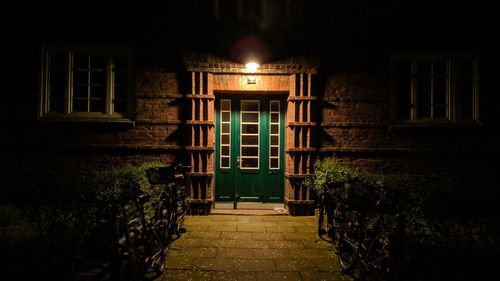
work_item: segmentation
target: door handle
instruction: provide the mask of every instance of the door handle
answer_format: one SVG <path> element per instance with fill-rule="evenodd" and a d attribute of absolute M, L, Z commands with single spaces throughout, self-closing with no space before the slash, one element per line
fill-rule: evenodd
<path fill-rule="evenodd" d="M 237 156 L 236 158 L 237 164 L 237 168 L 241 167 L 240 166 L 240 156 Z"/>

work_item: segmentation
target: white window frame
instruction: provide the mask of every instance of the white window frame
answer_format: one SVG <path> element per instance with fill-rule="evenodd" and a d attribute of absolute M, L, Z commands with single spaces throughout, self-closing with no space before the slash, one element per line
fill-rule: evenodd
<path fill-rule="evenodd" d="M 260 123 L 261 119 L 260 106 L 261 103 L 260 100 L 241 100 L 240 103 L 240 154 L 240 163 L 239 167 L 243 170 L 260 170 L 260 141 L 261 127 Z M 243 140 L 242 136 L 244 135 L 257 136 L 257 145 L 244 145 L 247 147 L 257 147 L 257 156 L 243 156 L 242 154 Z M 242 117 L 243 113 L 258 113 L 258 118 L 257 122 L 243 122 Z M 244 134 L 242 129 L 244 124 L 256 125 L 258 126 L 258 130 L 257 134 L 247 134 L 249 133 Z M 242 104 L 245 102 L 256 102 L 258 106 L 257 111 L 242 111 Z M 257 159 L 257 167 L 245 167 L 242 165 L 243 161 L 243 158 Z"/>
<path fill-rule="evenodd" d="M 392 89 L 393 94 L 392 101 L 393 107 L 392 116 L 396 123 L 415 123 L 419 124 L 426 123 L 436 124 L 443 123 L 455 123 L 468 122 L 461 119 L 457 112 L 458 106 L 456 99 L 458 94 L 456 90 L 458 84 L 456 72 L 456 63 L 462 61 L 470 62 L 472 66 L 472 73 L 473 77 L 472 86 L 472 121 L 477 124 L 480 124 L 479 103 L 479 61 L 477 56 L 468 54 L 456 55 L 416 54 L 398 54 L 392 56 L 391 60 L 393 83 Z M 446 111 L 445 118 L 419 118 L 417 112 L 418 108 L 416 65 L 422 61 L 446 61 L 447 70 Z M 401 119 L 396 116 L 396 111 L 399 105 L 396 101 L 396 88 L 395 83 L 396 77 L 401 76 L 394 67 L 400 61 L 411 62 L 411 69 L 409 74 L 410 78 L 410 102 L 411 106 L 409 119 Z"/>
<path fill-rule="evenodd" d="M 133 56 L 131 50 L 126 48 L 121 49 L 85 48 L 43 48 L 41 51 L 41 66 L 40 75 L 38 119 L 61 119 L 83 121 L 91 121 L 103 119 L 110 120 L 128 119 L 133 110 L 132 105 L 133 73 L 132 75 Z M 76 112 L 72 110 L 73 106 L 73 59 L 75 55 L 99 55 L 104 57 L 105 63 L 106 80 L 105 87 L 105 107 L 103 112 Z M 50 62 L 52 54 L 58 54 L 64 56 L 64 109 L 60 112 L 50 111 Z M 128 76 L 127 93 L 127 112 L 114 112 L 114 89 L 115 87 L 113 57 L 122 57 L 126 58 Z"/>
<path fill-rule="evenodd" d="M 231 120 L 231 108 L 232 106 L 231 99 L 221 99 L 220 102 L 220 152 L 219 159 L 220 163 L 219 167 L 222 169 L 230 169 L 231 167 Z M 229 121 L 223 121 L 222 118 L 222 113 L 224 112 L 228 112 L 229 114 Z M 222 147 L 226 145 L 229 149 L 229 154 L 227 155 L 222 155 Z M 222 130 L 223 124 L 228 124 L 229 126 L 229 132 L 225 134 Z M 229 143 L 227 144 L 223 144 L 222 141 L 223 135 L 228 135 L 229 139 Z M 229 110 L 223 110 L 222 107 L 222 103 L 224 102 L 228 102 L 229 104 Z M 222 164 L 222 160 L 223 158 L 227 158 L 229 159 L 228 166 L 223 166 Z"/>
<path fill-rule="evenodd" d="M 269 169 L 272 170 L 278 170 L 281 168 L 280 165 L 280 152 L 281 132 L 281 113 L 280 115 L 281 108 L 281 104 L 279 100 L 270 100 L 269 105 Z M 272 136 L 277 136 L 278 138 L 278 144 L 276 145 L 272 145 L 271 138 L 272 140 Z M 272 122 L 272 114 L 277 112 L 278 116 L 278 122 Z M 273 157 L 271 151 L 274 146 L 278 149 L 278 155 Z M 272 131 L 272 125 L 277 125 L 278 127 L 278 133 L 273 135 Z M 272 167 L 271 163 L 272 159 L 277 159 L 278 161 L 278 166 L 276 167 Z M 278 111 L 272 111 L 272 105 L 273 103 L 277 103 L 278 107 Z"/>

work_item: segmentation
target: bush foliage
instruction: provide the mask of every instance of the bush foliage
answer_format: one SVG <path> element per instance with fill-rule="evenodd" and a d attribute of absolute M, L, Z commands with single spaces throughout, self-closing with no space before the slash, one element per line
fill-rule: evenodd
<path fill-rule="evenodd" d="M 43 179 L 37 179 L 30 194 L 30 202 L 24 206 L 23 210 L 26 218 L 35 228 L 39 242 L 36 255 L 39 259 L 40 272 L 63 279 L 72 280 L 76 277 L 70 275 L 83 269 L 77 268 L 84 265 L 85 261 L 106 260 L 115 254 L 117 228 L 120 214 L 118 208 L 123 202 L 129 219 L 135 221 L 138 217 L 138 211 L 132 201 L 136 196 L 146 193 L 151 194 L 151 200 L 145 204 L 146 219 L 154 214 L 153 204 L 159 199 L 162 188 L 157 185 L 152 185 L 148 182 L 145 171 L 149 168 L 166 166 L 159 162 L 149 162 L 139 166 L 127 165 L 117 168 L 112 167 L 108 169 L 83 171 L 70 174 L 62 174 L 55 176 L 48 176 Z"/>

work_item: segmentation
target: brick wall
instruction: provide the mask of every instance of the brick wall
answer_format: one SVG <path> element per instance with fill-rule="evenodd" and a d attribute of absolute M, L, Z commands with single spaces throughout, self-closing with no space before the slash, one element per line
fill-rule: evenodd
<path fill-rule="evenodd" d="M 325 77 L 324 87 L 321 94 L 320 113 L 318 117 L 320 124 L 320 156 L 336 155 L 348 165 L 386 173 L 450 173 L 460 175 L 477 175 L 493 173 L 496 166 L 487 161 L 488 155 L 497 151 L 495 141 L 486 129 L 435 126 L 419 127 L 406 127 L 398 128 L 397 123 L 391 122 L 390 115 L 390 95 L 387 76 L 383 73 L 376 74 L 372 73 L 358 74 L 336 74 Z"/>

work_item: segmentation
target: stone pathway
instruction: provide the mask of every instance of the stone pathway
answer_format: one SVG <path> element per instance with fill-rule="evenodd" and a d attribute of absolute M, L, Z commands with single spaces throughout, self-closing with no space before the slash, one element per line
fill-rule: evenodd
<path fill-rule="evenodd" d="M 187 217 L 184 226 L 188 229 L 186 233 L 172 244 L 166 260 L 166 270 L 158 280 L 164 281 L 175 280 L 193 280 L 216 281 L 244 280 L 252 281 L 277 280 L 302 281 L 339 280 L 345 281 L 352 280 L 349 276 L 341 274 L 337 257 L 329 244 L 317 239 L 315 217 L 263 216 L 212 215 Z"/>

